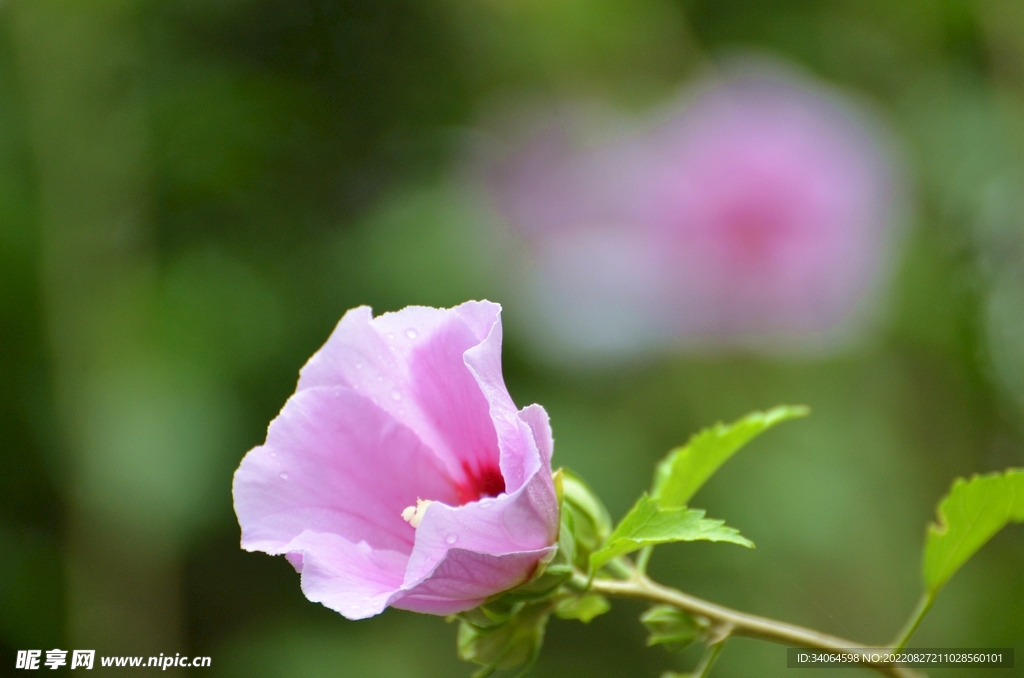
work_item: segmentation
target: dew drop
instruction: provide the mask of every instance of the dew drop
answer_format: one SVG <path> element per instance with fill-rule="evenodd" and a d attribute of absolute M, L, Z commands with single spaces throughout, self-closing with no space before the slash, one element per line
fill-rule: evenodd
<path fill-rule="evenodd" d="M 277 456 L 277 453 L 274 451 L 270 451 L 269 454 L 269 456 L 273 458 Z"/>
<path fill-rule="evenodd" d="M 448 534 L 445 538 L 446 543 L 450 545 L 456 543 L 458 538 L 457 539 L 457 535 L 453 534 Z"/>
<path fill-rule="evenodd" d="M 391 391 L 391 398 L 396 401 L 400 401 L 402 399 L 402 395 L 400 391 L 396 389 Z"/>
<path fill-rule="evenodd" d="M 283 480 L 287 481 L 289 478 L 288 474 L 284 472 L 283 472 L 279 474 L 279 477 Z"/>
<path fill-rule="evenodd" d="M 395 337 L 395 335 L 394 334 L 389 332 L 389 333 L 386 334 L 386 338 L 389 340 L 393 340 Z"/>
<path fill-rule="evenodd" d="M 363 367 L 363 363 L 361 362 L 356 362 L 355 365 L 355 369 L 357 370 L 361 370 Z"/>
<path fill-rule="evenodd" d="M 409 328 L 405 330 L 405 335 L 410 339 L 416 339 L 418 335 L 418 331 L 413 328 Z"/>

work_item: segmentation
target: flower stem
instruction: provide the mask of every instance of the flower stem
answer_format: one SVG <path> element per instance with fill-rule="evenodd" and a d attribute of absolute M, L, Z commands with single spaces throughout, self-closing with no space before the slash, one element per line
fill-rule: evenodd
<path fill-rule="evenodd" d="M 636 569 L 641 574 L 646 574 L 647 566 L 653 551 L 653 546 L 648 545 L 642 548 L 636 560 Z"/>
<path fill-rule="evenodd" d="M 591 585 L 592 591 L 609 596 L 630 597 L 673 606 L 681 610 L 707 619 L 716 625 L 730 628 L 730 635 L 750 637 L 791 646 L 812 648 L 831 651 L 851 649 L 869 649 L 865 645 L 791 624 L 741 612 L 709 602 L 655 582 L 639 572 L 627 580 L 594 579 Z M 922 674 L 905 667 L 886 665 L 866 665 L 866 667 L 893 678 L 921 678 Z"/>
<path fill-rule="evenodd" d="M 609 573 L 620 579 L 633 579 L 637 574 L 637 568 L 628 559 L 622 558 L 617 558 L 608 562 L 604 567 Z"/>
<path fill-rule="evenodd" d="M 723 640 L 710 646 L 710 647 L 702 658 L 700 663 L 691 674 L 694 678 L 708 678 L 715 662 L 723 650 L 726 642 L 727 641 Z"/>
<path fill-rule="evenodd" d="M 934 594 L 930 592 L 925 592 L 908 621 L 892 644 L 894 650 L 903 650 L 934 602 Z"/>

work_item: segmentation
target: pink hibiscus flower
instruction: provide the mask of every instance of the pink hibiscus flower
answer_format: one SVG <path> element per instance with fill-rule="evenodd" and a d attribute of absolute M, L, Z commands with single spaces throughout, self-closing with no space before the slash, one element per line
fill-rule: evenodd
<path fill-rule="evenodd" d="M 704 348 L 805 349 L 842 345 L 874 316 L 880 289 L 890 265 L 900 187 L 881 128 L 838 94 L 784 70 L 752 64 L 717 79 L 697 84 L 652 122 L 633 124 L 633 131 L 596 144 L 580 144 L 581 131 L 588 116 L 570 114 L 549 125 L 546 131 L 492 167 L 488 188 L 499 213 L 523 247 L 523 259 L 515 263 L 519 288 L 555 347 L 579 353 L 628 353 L 679 345 Z"/>
<path fill-rule="evenodd" d="M 411 307 L 374 318 L 368 306 L 347 311 L 324 346 L 303 366 L 297 389 L 269 427 L 266 442 L 247 453 L 234 477 L 233 493 L 244 549 L 284 555 L 301 574 L 302 590 L 308 598 L 355 620 L 375 615 L 388 606 L 439 615 L 469 610 L 493 595 L 526 581 L 554 551 L 559 518 L 550 465 L 553 442 L 546 413 L 538 404 L 517 410 L 504 384 L 501 369 L 500 306 L 487 302 L 468 302 L 452 309 Z"/>

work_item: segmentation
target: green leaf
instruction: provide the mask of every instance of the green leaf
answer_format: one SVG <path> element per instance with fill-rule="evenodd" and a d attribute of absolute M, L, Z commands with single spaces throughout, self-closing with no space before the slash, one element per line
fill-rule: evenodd
<path fill-rule="evenodd" d="M 609 611 L 610 605 L 605 597 L 598 594 L 590 593 L 580 596 L 576 596 L 562 600 L 555 609 L 555 614 L 561 619 L 576 619 L 588 624 L 592 619 Z"/>
<path fill-rule="evenodd" d="M 523 665 L 530 666 L 539 653 L 543 640 L 546 624 L 552 609 L 552 604 L 548 601 L 515 605 L 510 613 L 494 612 L 482 607 L 460 616 L 461 622 L 458 634 L 457 645 L 459 657 L 463 660 L 483 665 L 481 669 L 474 674 L 474 678 L 481 678 L 491 675 L 495 670 L 512 668 Z"/>
<path fill-rule="evenodd" d="M 590 570 L 595 572 L 615 557 L 632 552 L 646 546 L 673 542 L 702 540 L 729 542 L 752 548 L 753 543 L 741 536 L 737 530 L 725 526 L 723 521 L 704 518 L 705 511 L 682 508 L 662 508 L 656 500 L 644 494 L 611 534 L 605 547 L 590 556 Z"/>
<path fill-rule="evenodd" d="M 662 645 L 672 651 L 681 651 L 698 640 L 703 640 L 708 629 L 708 623 L 673 607 L 666 605 L 656 605 L 649 609 L 640 616 L 640 620 L 649 631 L 647 646 Z"/>
<path fill-rule="evenodd" d="M 766 430 L 786 420 L 807 416 L 809 409 L 803 406 L 780 406 L 764 412 L 754 412 L 731 424 L 719 423 L 694 435 L 686 445 L 673 449 L 657 467 L 652 494 L 664 508 L 684 506 L 711 476 L 737 451 L 748 442 Z"/>
<path fill-rule="evenodd" d="M 938 522 L 929 525 L 923 565 L 923 573 L 926 589 L 933 596 L 956 572 L 959 568 L 993 536 L 1010 522 L 1024 522 L 1024 469 L 1010 469 L 1001 474 L 977 475 L 969 480 L 956 479 L 948 495 L 940 502 L 937 511 Z"/>

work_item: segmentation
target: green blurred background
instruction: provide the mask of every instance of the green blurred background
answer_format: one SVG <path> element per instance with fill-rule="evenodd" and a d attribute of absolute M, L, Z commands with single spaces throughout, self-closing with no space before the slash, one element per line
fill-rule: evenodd
<path fill-rule="evenodd" d="M 770 433 L 722 470 L 694 501 L 756 541 L 757 551 L 697 543 L 660 548 L 650 566 L 655 577 L 715 601 L 866 642 L 892 638 L 917 600 L 923 527 L 954 476 L 1024 465 L 1024 5 L 1016 0 L 438 0 L 180 0 L 176 2 L 9 0 L 0 7 L 0 675 L 13 675 L 16 649 L 95 648 L 99 654 L 209 654 L 212 676 L 460 676 L 472 670 L 455 659 L 454 624 L 393 609 L 372 620 L 353 623 L 303 598 L 296 573 L 283 559 L 240 551 L 230 492 L 231 473 L 293 390 L 298 370 L 348 307 L 370 303 L 378 313 L 416 303 L 443 307 L 481 296 L 504 301 L 489 261 L 472 247 L 478 209 L 459 179 L 481 115 L 496 102 L 581 96 L 640 111 L 671 95 L 716 54 L 750 49 L 785 59 L 870 103 L 901 137 L 911 174 L 913 220 L 879 335 L 856 351 L 832 358 L 666 357 L 584 370 L 537 359 L 515 324 L 525 313 L 506 302 L 505 378 L 517 403 L 541 402 L 550 412 L 557 442 L 555 460 L 588 478 L 618 517 L 648 483 L 654 461 L 701 426 L 779 403 L 807 403 L 814 415 Z M 996 537 L 944 590 L 914 645 L 1024 648 L 1024 529 L 1015 525 Z M 693 662 L 645 647 L 636 604 L 622 602 L 588 626 L 554 620 L 534 676 L 652 676 Z M 721 658 L 715 676 L 787 676 L 782 647 L 735 639 Z"/>

